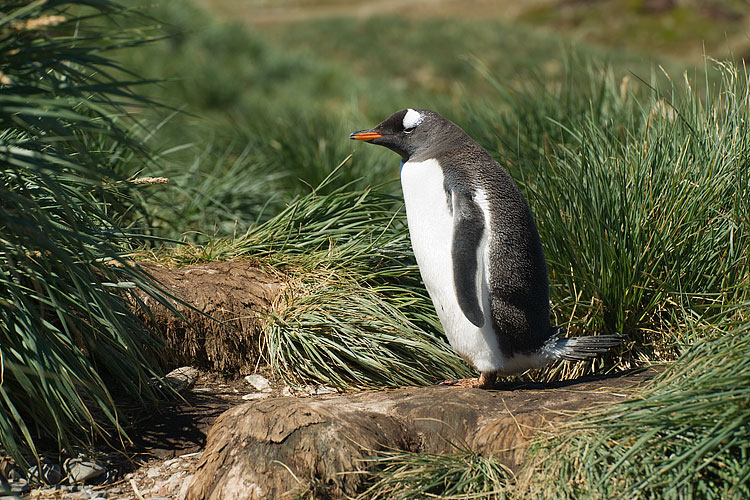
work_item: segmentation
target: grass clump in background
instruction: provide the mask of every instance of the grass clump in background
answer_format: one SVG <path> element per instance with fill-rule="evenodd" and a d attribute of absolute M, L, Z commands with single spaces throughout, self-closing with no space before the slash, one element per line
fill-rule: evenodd
<path fill-rule="evenodd" d="M 157 375 L 161 339 L 132 313 L 128 303 L 137 300 L 132 292 L 140 288 L 157 297 L 148 278 L 138 268 L 126 264 L 125 254 L 135 242 L 127 227 L 144 222 L 147 213 L 130 178 L 145 166 L 146 156 L 124 107 L 140 101 L 114 73 L 119 70 L 106 51 L 136 42 L 140 37 L 128 32 L 103 29 L 99 24 L 107 16 L 123 16 L 123 9 L 107 1 L 71 2 L 6 2 L 0 20 L 0 57 L 4 61 L 0 78 L 0 449 L 26 465 L 29 451 L 66 447 L 79 442 L 91 442 L 94 436 L 112 438 L 107 429 L 121 431 L 112 392 L 123 393 L 141 404 L 153 403 L 160 396 L 151 379 Z"/>

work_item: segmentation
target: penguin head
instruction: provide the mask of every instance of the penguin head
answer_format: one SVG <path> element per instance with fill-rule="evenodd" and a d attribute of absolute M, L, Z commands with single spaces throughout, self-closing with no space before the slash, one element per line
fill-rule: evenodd
<path fill-rule="evenodd" d="M 405 161 L 431 146 L 444 128 L 446 123 L 450 123 L 438 114 L 430 110 L 409 108 L 398 111 L 372 129 L 359 131 L 350 134 L 350 139 L 359 140 L 387 147 L 400 155 Z"/>

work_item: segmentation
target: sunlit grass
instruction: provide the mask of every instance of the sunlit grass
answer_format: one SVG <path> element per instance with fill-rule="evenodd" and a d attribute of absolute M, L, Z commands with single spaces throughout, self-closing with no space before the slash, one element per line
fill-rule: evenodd
<path fill-rule="evenodd" d="M 137 287 L 158 298 L 154 285 L 138 268 L 127 264 L 123 256 L 138 241 L 127 227 L 142 223 L 148 213 L 131 178 L 149 162 L 136 134 L 138 127 L 123 108 L 143 101 L 112 74 L 118 66 L 106 56 L 107 50 L 132 44 L 141 36 L 128 31 L 109 32 L 96 25 L 106 16 L 124 16 L 124 11 L 116 5 L 105 1 L 44 3 L 6 2 L 0 22 L 0 56 L 3 60 L 0 101 L 0 450 L 27 466 L 30 455 L 44 449 L 60 449 L 102 437 L 114 443 L 124 438 L 112 392 L 125 394 L 142 404 L 154 403 L 160 394 L 153 381 L 157 376 L 161 342 L 156 332 L 144 325 L 131 311 Z"/>
<path fill-rule="evenodd" d="M 694 333 L 712 340 L 698 341 L 648 389 L 636 398 L 576 423 L 559 436 L 549 436 L 533 454 L 525 475 L 520 482 L 520 496 L 543 498 L 610 498 L 614 496 L 634 498 L 746 498 L 750 493 L 750 466 L 748 462 L 750 426 L 750 332 L 744 304 L 733 322 L 722 323 Z"/>
<path fill-rule="evenodd" d="M 499 500 L 512 497 L 512 487 L 515 481 L 513 473 L 494 457 L 481 455 L 469 449 L 458 449 L 453 454 L 437 454 L 398 452 L 383 452 L 369 459 L 363 464 L 370 468 L 365 474 L 365 483 L 360 494 L 356 498 L 360 500 L 374 500 L 383 499 L 406 500 L 432 498 L 459 500 L 479 499 L 492 500 Z"/>

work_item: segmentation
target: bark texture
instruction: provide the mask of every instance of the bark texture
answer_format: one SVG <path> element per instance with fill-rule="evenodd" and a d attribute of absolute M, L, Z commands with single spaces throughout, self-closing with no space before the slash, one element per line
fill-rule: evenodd
<path fill-rule="evenodd" d="M 219 417 L 208 435 L 207 444 L 188 492 L 188 500 L 215 500 L 277 498 L 294 498 L 294 493 L 315 488 L 323 498 L 345 498 L 356 493 L 362 479 L 356 472 L 364 467 L 361 460 L 380 450 L 400 450 L 435 453 L 450 453 L 455 451 L 450 443 L 464 444 L 479 452 L 494 455 L 516 472 L 521 466 L 526 449 L 534 435 L 541 431 L 555 431 L 556 427 L 580 412 L 622 401 L 652 373 L 642 372 L 613 377 L 548 384 L 516 384 L 492 391 L 437 386 L 332 396 L 313 399 L 281 398 L 252 402 L 235 407 Z"/>

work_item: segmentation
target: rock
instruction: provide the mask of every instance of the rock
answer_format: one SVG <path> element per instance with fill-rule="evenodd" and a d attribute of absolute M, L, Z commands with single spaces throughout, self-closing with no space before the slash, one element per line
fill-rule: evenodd
<path fill-rule="evenodd" d="M 98 486 L 108 485 L 113 483 L 117 481 L 119 473 L 116 469 L 107 469 L 105 473 L 94 480 L 90 483 Z"/>
<path fill-rule="evenodd" d="M 60 465 L 44 459 L 41 459 L 41 475 L 39 472 L 39 467 L 37 464 L 30 467 L 28 472 L 30 480 L 35 483 L 43 483 L 49 485 L 57 485 L 62 479 L 63 475 Z"/>
<path fill-rule="evenodd" d="M 28 481 L 23 478 L 18 478 L 14 479 L 10 479 L 7 483 L 11 493 L 17 493 L 22 495 L 31 491 L 31 488 Z"/>
<path fill-rule="evenodd" d="M 27 479 L 22 469 L 18 467 L 16 463 L 12 459 L 8 458 L 2 458 L 0 461 L 0 479 L 12 480 L 19 479 Z"/>
<path fill-rule="evenodd" d="M 186 495 L 187 500 L 228 500 L 232 498 L 258 499 L 291 497 L 315 484 L 325 489 L 321 495 L 334 500 L 355 496 L 364 475 L 356 473 L 363 467 L 362 460 L 381 450 L 399 450 L 437 454 L 455 453 L 454 443 L 462 443 L 479 453 L 492 454 L 514 472 L 522 465 L 526 449 L 536 433 L 542 430 L 551 430 L 578 412 L 625 400 L 636 386 L 649 378 L 655 372 L 641 372 L 613 377 L 600 377 L 548 384 L 514 383 L 493 391 L 443 386 L 438 386 L 340 395 L 323 398 L 271 398 L 241 404 L 222 414 L 208 433 L 206 446 Z"/>
<path fill-rule="evenodd" d="M 272 390 L 270 383 L 266 378 L 258 374 L 253 374 L 245 377 L 245 381 L 252 386 L 257 390 L 263 392 L 271 392 Z"/>
<path fill-rule="evenodd" d="M 338 389 L 332 387 L 326 386 L 317 386 L 319 387 L 315 387 L 313 391 L 313 395 L 319 395 L 336 394 L 339 392 Z"/>
<path fill-rule="evenodd" d="M 65 461 L 63 467 L 68 476 L 68 479 L 71 484 L 80 483 L 85 483 L 93 481 L 106 473 L 107 469 L 102 465 L 95 461 L 82 458 L 72 458 Z"/>
<path fill-rule="evenodd" d="M 173 389 L 179 393 L 181 393 L 191 388 L 194 384 L 200 372 L 195 368 L 189 366 L 185 366 L 173 370 L 166 375 L 165 375 L 164 379 Z"/>
<path fill-rule="evenodd" d="M 280 394 L 283 396 L 307 397 L 334 394 L 339 393 L 338 389 L 327 386 L 304 386 L 294 389 L 285 385 Z"/>
<path fill-rule="evenodd" d="M 270 395 L 267 393 L 252 393 L 241 396 L 243 397 L 241 398 L 246 401 L 261 399 L 266 398 Z"/>
<path fill-rule="evenodd" d="M 177 500 L 185 500 L 187 495 L 188 489 L 193 478 L 192 474 L 185 477 L 179 491 L 177 496 Z"/>

